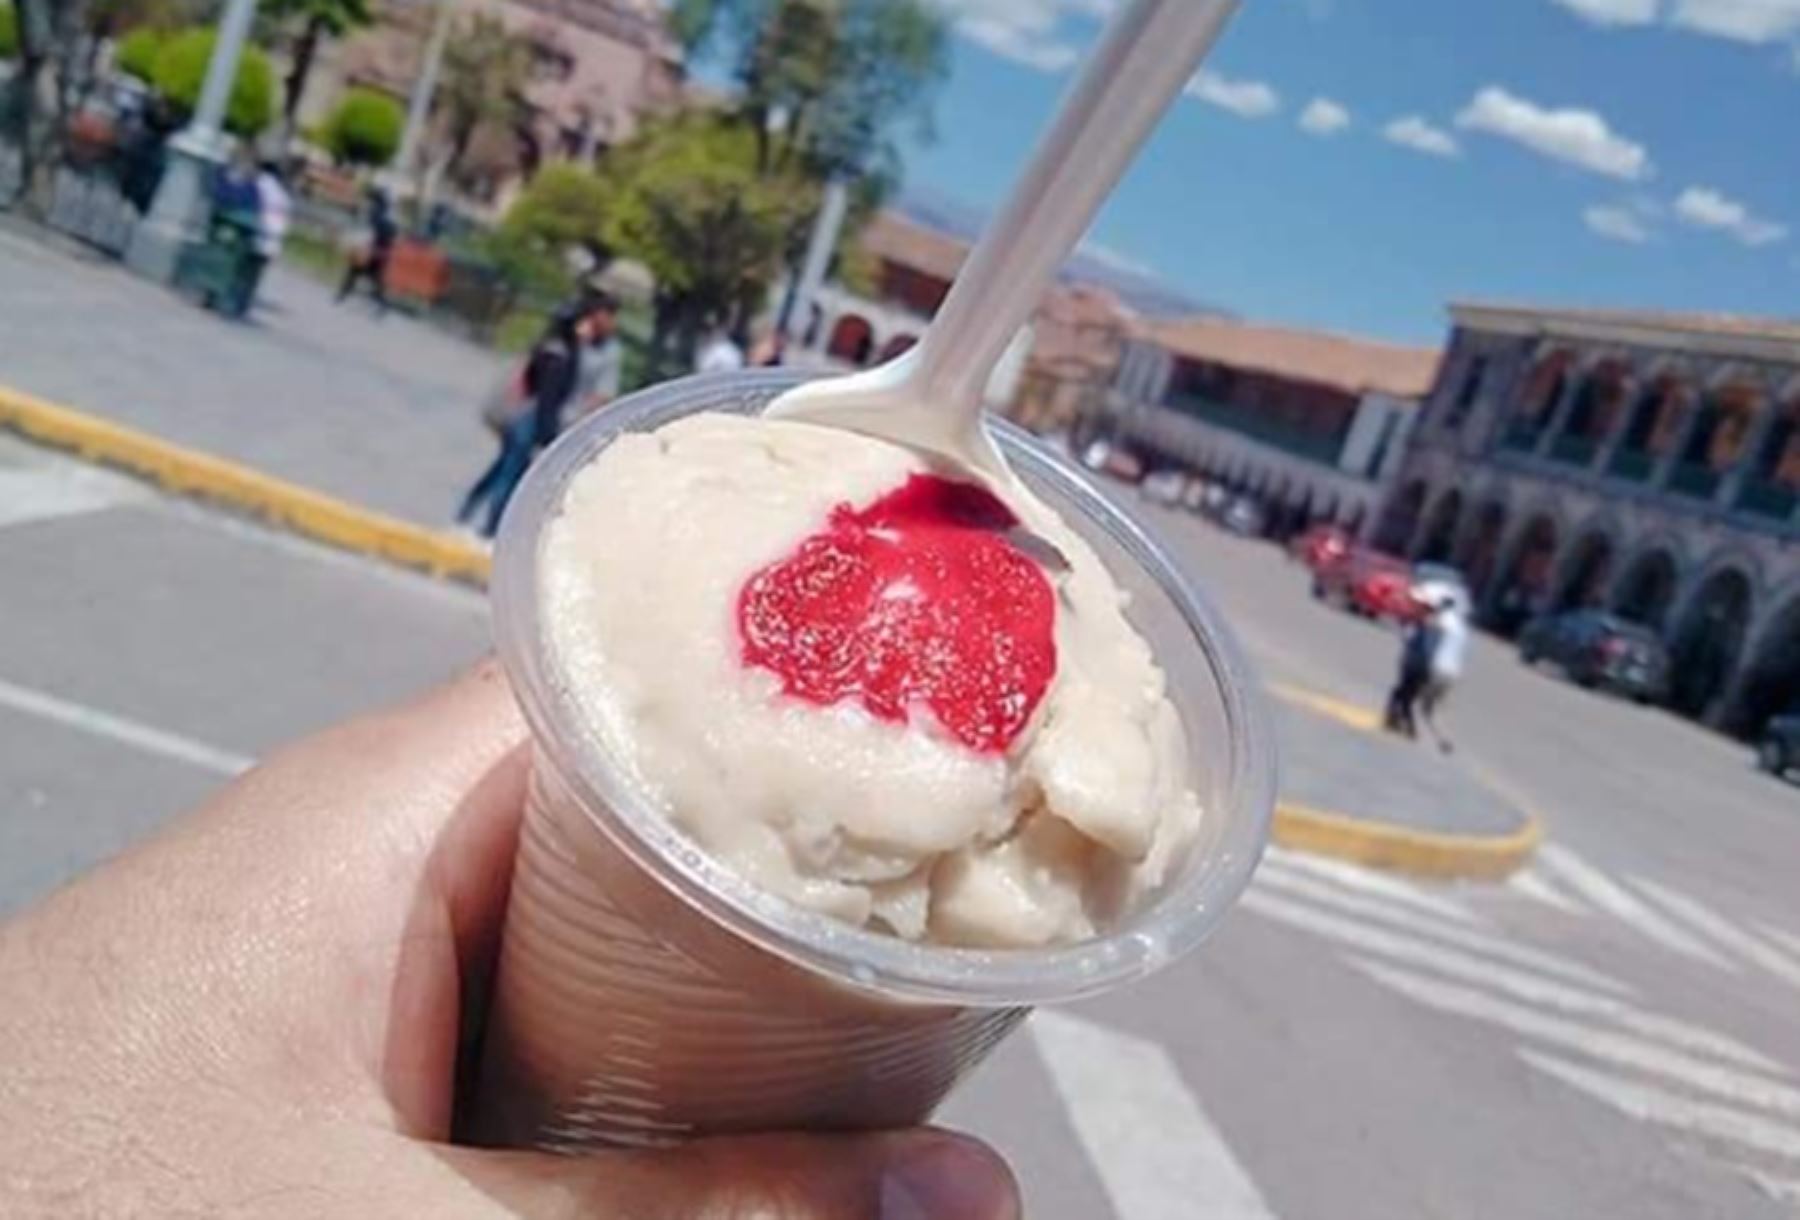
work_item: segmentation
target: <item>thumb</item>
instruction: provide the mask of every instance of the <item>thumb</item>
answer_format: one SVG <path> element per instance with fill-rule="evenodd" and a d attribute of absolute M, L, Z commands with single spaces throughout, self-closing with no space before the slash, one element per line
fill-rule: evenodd
<path fill-rule="evenodd" d="M 542 1153 L 438 1149 L 466 1181 L 499 1206 L 499 1210 L 471 1212 L 471 1216 L 516 1216 L 532 1220 L 574 1220 L 578 1217 L 624 1220 L 718 1220 L 752 1216 L 760 1220 L 1019 1220 L 1020 1204 L 1014 1176 L 995 1152 L 972 1139 L 928 1129 L 861 1135 L 782 1135 L 707 1139 L 668 1150 L 601 1152 L 574 1157 Z"/>

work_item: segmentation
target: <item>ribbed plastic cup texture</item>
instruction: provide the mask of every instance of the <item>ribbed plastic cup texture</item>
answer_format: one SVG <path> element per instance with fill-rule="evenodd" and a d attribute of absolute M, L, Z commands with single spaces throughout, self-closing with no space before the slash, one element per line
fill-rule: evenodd
<path fill-rule="evenodd" d="M 992 424 L 1002 450 L 1029 487 L 1091 544 L 1129 597 L 1128 615 L 1154 650 L 1186 729 L 1193 783 L 1205 810 L 1199 839 L 1160 891 L 1118 925 L 1083 943 L 1037 949 L 977 950 L 915 943 L 854 927 L 765 893 L 691 843 L 635 790 L 583 722 L 540 621 L 539 547 L 570 479 L 621 433 L 647 431 L 700 411 L 754 414 L 799 378 L 789 371 L 688 378 L 627 397 L 578 423 L 536 464 L 509 508 L 498 545 L 493 590 L 497 649 L 532 730 L 532 776 L 469 1128 L 482 1143 L 555 1148 L 666 1143 L 697 1135 L 766 1130 L 879 1128 L 920 1122 L 1034 1006 L 1113 989 L 1163 967 L 1202 941 L 1246 884 L 1266 839 L 1274 792 L 1274 749 L 1257 686 L 1218 614 L 1140 524 L 1063 457 L 1007 423 Z"/>

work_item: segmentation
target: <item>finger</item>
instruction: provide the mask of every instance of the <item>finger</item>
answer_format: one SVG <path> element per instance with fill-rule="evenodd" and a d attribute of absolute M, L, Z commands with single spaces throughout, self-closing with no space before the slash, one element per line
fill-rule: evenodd
<path fill-rule="evenodd" d="M 462 1181 L 447 1190 L 473 1187 L 492 1204 L 466 1211 L 470 1220 L 497 1220 L 502 1216 L 539 1220 L 616 1217 L 634 1220 L 714 1220 L 752 1216 L 762 1220 L 1017 1220 L 1021 1212 L 1017 1187 L 1010 1170 L 994 1151 L 971 1139 L 935 1129 L 862 1135 L 784 1135 L 711 1139 L 668 1150 L 597 1153 L 576 1157 L 438 1147 L 439 1163 L 452 1169 Z M 447 1209 L 442 1214 L 463 1216 L 462 1210 Z"/>

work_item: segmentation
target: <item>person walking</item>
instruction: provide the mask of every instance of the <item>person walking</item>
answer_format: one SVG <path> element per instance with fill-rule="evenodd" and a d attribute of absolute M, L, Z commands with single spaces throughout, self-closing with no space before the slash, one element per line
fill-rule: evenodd
<path fill-rule="evenodd" d="M 582 351 L 604 332 L 609 334 L 617 309 L 610 297 L 594 292 L 559 310 L 527 358 L 521 380 L 521 408 L 501 428 L 499 453 L 465 495 L 455 516 L 459 524 L 469 525 L 485 503 L 487 512 L 477 532 L 490 540 L 496 533 L 506 505 L 537 451 L 553 441 L 561 426 L 564 409 L 574 399 L 581 384 Z"/>
<path fill-rule="evenodd" d="M 254 181 L 257 203 L 257 231 L 252 253 L 249 258 L 239 316 L 249 314 L 268 263 L 279 256 L 291 221 L 292 201 L 279 166 L 273 161 L 264 161 Z"/>
<path fill-rule="evenodd" d="M 584 344 L 580 353 L 577 389 L 561 422 L 561 427 L 566 428 L 580 417 L 600 409 L 619 395 L 622 377 L 622 348 L 617 336 L 617 301 L 604 291 L 594 290 L 586 296 L 590 306 Z"/>
<path fill-rule="evenodd" d="M 1405 624 L 1396 681 L 1388 696 L 1384 717 L 1385 728 L 1414 740 L 1417 732 L 1414 708 L 1429 679 L 1432 658 L 1438 644 L 1432 614 L 1428 614 Z"/>
<path fill-rule="evenodd" d="M 1449 754 L 1455 746 L 1436 724 L 1435 715 L 1462 674 L 1469 638 L 1468 610 L 1461 597 L 1452 591 L 1441 598 L 1433 617 L 1435 635 L 1425 682 L 1419 693 L 1419 708 L 1428 729 L 1442 751 Z"/>
<path fill-rule="evenodd" d="M 367 281 L 380 314 L 385 314 L 387 307 L 384 282 L 385 271 L 399 231 L 387 195 L 378 187 L 370 187 L 367 193 L 369 240 L 367 246 L 353 255 L 346 268 L 336 299 L 340 303 L 346 300 L 361 281 Z"/>
<path fill-rule="evenodd" d="M 712 333 L 699 350 L 695 366 L 695 373 L 735 372 L 745 367 L 744 349 L 735 341 L 727 328 L 720 324 Z"/>

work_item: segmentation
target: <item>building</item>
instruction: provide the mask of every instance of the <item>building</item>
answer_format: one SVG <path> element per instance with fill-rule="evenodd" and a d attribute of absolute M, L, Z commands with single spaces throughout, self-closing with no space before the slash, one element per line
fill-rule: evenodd
<path fill-rule="evenodd" d="M 1448 560 L 1464 568 L 1487 622 L 1509 632 L 1532 613 L 1581 606 L 1606 607 L 1658 630 L 1671 650 L 1674 706 L 1737 731 L 1750 731 L 1800 693 L 1800 323 L 1704 315 L 1463 305 L 1452 307 L 1453 328 L 1443 368 L 1415 429 L 1376 535 L 1378 543 L 1420 559 Z"/>
<path fill-rule="evenodd" d="M 667 31 L 660 6 L 653 0 L 475 0 L 459 7 L 459 21 L 477 12 L 493 15 L 530 47 L 533 75 L 523 97 L 524 113 L 518 126 L 481 132 L 471 153 L 478 177 L 488 183 L 487 202 L 499 204 L 506 185 L 547 159 L 573 159 L 591 162 L 601 151 L 633 135 L 644 115 L 676 108 L 685 96 L 682 52 Z M 353 85 L 378 89 L 404 103 L 419 73 L 436 6 L 387 0 L 377 6 L 378 22 L 322 57 L 302 115 L 311 123 L 320 120 L 342 88 Z"/>
<path fill-rule="evenodd" d="M 1106 399 L 1105 429 L 1155 462 L 1183 467 L 1262 502 L 1279 531 L 1317 520 L 1335 520 L 1360 533 L 1374 521 L 1388 479 L 1399 464 L 1418 403 L 1434 383 L 1439 353 L 1318 332 L 1249 324 L 1214 317 L 1137 321 Z"/>

